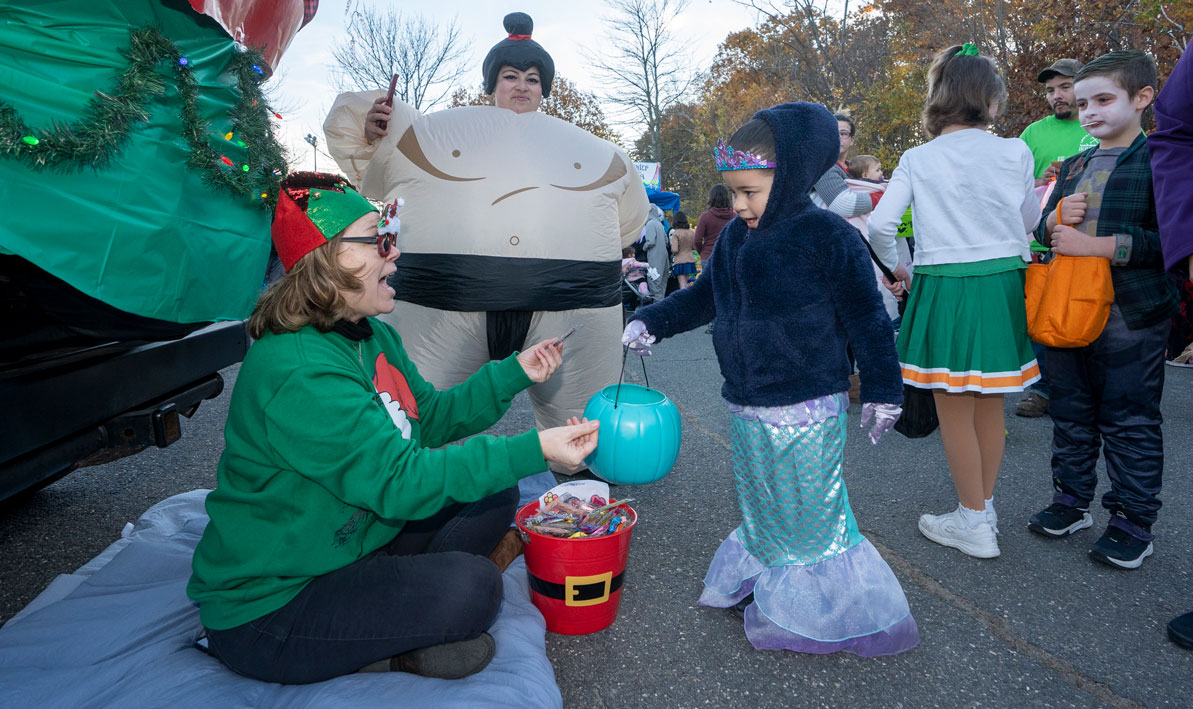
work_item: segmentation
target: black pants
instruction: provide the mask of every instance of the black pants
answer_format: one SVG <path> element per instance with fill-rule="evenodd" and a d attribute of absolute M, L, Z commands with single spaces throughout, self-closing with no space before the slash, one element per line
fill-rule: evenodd
<path fill-rule="evenodd" d="M 1155 522 L 1161 503 L 1158 497 L 1162 484 L 1163 452 L 1160 404 L 1164 380 L 1164 355 L 1170 322 L 1130 331 L 1115 304 L 1104 331 L 1097 340 L 1085 347 L 1066 349 L 1048 347 L 1046 354 L 1051 387 L 1050 410 L 1054 425 L 1052 468 L 1057 502 L 1087 504 L 1093 500 L 1097 481 L 1095 468 L 1101 447 L 1112 487 L 1101 499 L 1104 507 L 1147 529 Z"/>
<path fill-rule="evenodd" d="M 279 610 L 229 630 L 208 630 L 209 651 L 236 672 L 264 681 L 294 684 L 317 682 L 354 672 L 363 666 L 414 649 L 476 637 L 492 626 L 502 601 L 502 579 L 496 566 L 486 557 L 510 527 L 518 500 L 517 488 L 511 488 L 474 503 L 453 505 L 425 520 L 407 523 L 400 534 L 387 546 L 343 568 L 313 579 L 296 597 Z"/>

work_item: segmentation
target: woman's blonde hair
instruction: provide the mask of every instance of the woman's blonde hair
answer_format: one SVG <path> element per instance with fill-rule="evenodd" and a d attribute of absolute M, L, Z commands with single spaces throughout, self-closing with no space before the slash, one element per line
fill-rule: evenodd
<path fill-rule="evenodd" d="M 267 330 L 276 334 L 296 331 L 309 324 L 322 332 L 330 331 L 334 323 L 347 313 L 347 305 L 340 291 L 359 291 L 364 287 L 357 275 L 340 264 L 338 256 L 342 232 L 324 246 L 316 248 L 299 259 L 281 279 L 274 283 L 260 296 L 248 321 L 248 334 L 255 339 L 260 338 Z"/>
<path fill-rule="evenodd" d="M 984 128 L 995 121 L 989 107 L 990 103 L 1004 104 L 1007 98 L 1007 89 L 996 65 L 989 57 L 974 55 L 956 55 L 963 45 L 953 45 L 936 54 L 928 72 L 928 92 L 922 115 L 922 127 L 931 136 L 936 138 L 948 125 L 961 125 Z"/>

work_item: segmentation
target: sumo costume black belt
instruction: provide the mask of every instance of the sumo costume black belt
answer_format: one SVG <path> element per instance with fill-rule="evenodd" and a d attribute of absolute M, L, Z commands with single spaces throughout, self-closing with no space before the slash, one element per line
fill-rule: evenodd
<path fill-rule="evenodd" d="M 533 312 L 613 307 L 621 304 L 620 281 L 620 261 L 599 262 L 561 259 L 517 258 L 463 254 L 405 253 L 395 263 L 397 270 L 388 280 L 399 300 L 435 309 L 468 312 L 486 312 L 488 353 L 491 359 L 502 359 L 525 346 Z"/>
<path fill-rule="evenodd" d="M 397 269 L 389 281 L 396 293 L 395 299 L 437 309 L 469 312 L 515 310 L 538 311 L 559 311 L 586 308 L 600 308 L 620 305 L 620 260 L 601 262 L 560 259 L 522 258 L 460 254 L 403 253 L 395 265 Z"/>

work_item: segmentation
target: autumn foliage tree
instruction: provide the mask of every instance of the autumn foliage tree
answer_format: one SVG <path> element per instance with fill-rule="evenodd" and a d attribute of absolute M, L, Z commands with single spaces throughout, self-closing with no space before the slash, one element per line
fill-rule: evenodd
<path fill-rule="evenodd" d="M 1143 49 L 1155 55 L 1162 82 L 1193 35 L 1193 2 L 1070 0 L 876 0 L 867 4 L 836 3 L 835 14 L 823 0 L 739 1 L 762 13 L 758 27 L 728 34 L 705 73 L 695 98 L 665 111 L 660 122 L 664 184 L 698 211 L 710 186 L 719 180 L 710 155 L 718 137 L 727 137 L 756 111 L 784 101 L 815 101 L 834 111 L 850 111 L 857 122 L 856 151 L 878 155 L 888 176 L 903 152 L 927 139 L 920 126 L 928 65 L 934 53 L 945 47 L 970 41 L 999 64 L 1008 84 L 1008 103 L 992 129 L 1000 135 L 1014 136 L 1048 112 L 1036 75 L 1056 58 L 1071 57 L 1086 61 L 1113 49 Z"/>

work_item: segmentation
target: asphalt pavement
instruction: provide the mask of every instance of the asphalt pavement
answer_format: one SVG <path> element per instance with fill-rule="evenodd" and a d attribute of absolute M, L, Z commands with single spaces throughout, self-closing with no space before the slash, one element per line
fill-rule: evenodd
<path fill-rule="evenodd" d="M 615 487 L 615 497 L 632 497 L 641 518 L 634 534 L 618 620 L 607 630 L 587 636 L 547 635 L 547 648 L 567 707 L 957 706 L 976 707 L 1193 707 L 1193 654 L 1166 641 L 1165 623 L 1193 606 L 1193 370 L 1168 368 L 1164 399 L 1166 476 L 1154 553 L 1138 571 L 1118 571 L 1091 562 L 1085 554 L 1105 525 L 1108 515 L 1097 506 L 1094 527 L 1062 540 L 1044 539 L 1026 531 L 1028 517 L 1049 502 L 1050 419 L 1019 419 L 1012 414 L 1017 395 L 1007 397 L 1008 445 L 996 496 L 1002 556 L 981 561 L 929 542 L 915 528 L 919 514 L 944 512 L 957 505 L 938 436 L 912 441 L 893 433 L 875 447 L 854 427 L 845 450 L 845 478 L 858 523 L 901 580 L 921 632 L 921 646 L 900 656 L 864 659 L 845 654 L 814 656 L 752 650 L 732 612 L 696 606 L 707 564 L 720 541 L 740 520 L 729 466 L 728 415 L 719 394 L 721 380 L 709 336 L 697 330 L 659 344 L 647 362 L 650 383 L 678 403 L 684 426 L 682 450 L 671 474 L 652 485 Z M 75 570 L 117 538 L 122 527 L 154 503 L 176 493 L 213 486 L 228 398 L 237 368 L 225 370 L 229 388 L 184 424 L 184 438 L 173 446 L 74 473 L 24 501 L 0 509 L 0 622 L 7 620 L 59 574 Z M 525 431 L 534 422 L 526 395 L 520 395 L 494 433 Z M 632 357 L 626 379 L 641 382 L 644 374 Z M 851 406 L 851 426 L 856 426 L 860 407 Z M 1102 465 L 1099 495 L 1107 484 Z"/>

